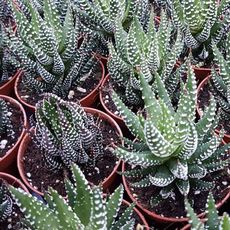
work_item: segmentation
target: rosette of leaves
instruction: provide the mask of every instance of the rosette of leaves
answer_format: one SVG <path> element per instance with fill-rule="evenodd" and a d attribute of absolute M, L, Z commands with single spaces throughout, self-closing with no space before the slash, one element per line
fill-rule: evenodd
<path fill-rule="evenodd" d="M 215 97 L 221 112 L 220 111 L 221 120 L 224 121 L 228 121 L 230 118 L 230 33 L 229 33 L 226 41 L 225 50 L 225 55 L 222 54 L 216 46 L 215 45 L 213 49 L 214 55 L 214 59 L 217 64 L 219 68 L 219 71 L 212 69 L 212 72 L 210 80 L 211 91 Z"/>
<path fill-rule="evenodd" d="M 94 160 L 99 154 L 103 154 L 103 148 L 102 143 L 103 139 L 101 131 L 94 121 L 93 117 L 85 112 L 79 104 L 65 101 L 53 94 L 47 94 L 44 95 L 44 99 L 38 102 L 36 105 L 35 115 L 36 119 L 36 126 L 35 139 L 37 144 L 42 150 L 47 164 L 51 169 L 56 170 L 61 169 L 64 165 L 68 167 L 73 163 L 86 163 Z M 90 157 L 87 152 L 87 151 L 92 153 Z"/>
<path fill-rule="evenodd" d="M 4 221 L 11 216 L 12 212 L 13 204 L 13 202 L 11 198 L 8 193 L 8 188 L 5 182 L 1 178 L 0 180 L 0 223 Z"/>
<path fill-rule="evenodd" d="M 72 0 L 75 6 L 75 11 L 80 20 L 86 27 L 90 29 L 98 32 L 106 37 L 113 37 L 117 21 L 118 21 L 122 24 L 123 28 L 127 29 L 132 21 L 135 14 L 143 26 L 145 26 L 149 20 L 150 10 L 148 0 L 99 0 L 95 1 L 87 0 Z"/>
<path fill-rule="evenodd" d="M 95 53 L 98 47 L 97 39 L 91 35 L 81 43 L 80 47 L 78 47 L 78 41 L 80 34 L 78 33 L 80 25 L 79 21 L 74 16 L 71 4 L 66 1 L 67 7 L 63 21 L 63 15 L 58 11 L 56 1 L 50 0 L 43 0 L 43 16 L 40 15 L 37 8 L 33 7 L 33 4 L 27 0 L 25 0 L 26 13 L 18 8 L 16 4 L 17 1 L 11 1 L 13 12 L 13 16 L 18 26 L 17 35 L 11 31 L 7 30 L 8 38 L 8 44 L 10 48 L 14 53 L 21 63 L 21 67 L 24 71 L 23 81 L 26 87 L 39 93 L 42 92 L 52 92 L 64 98 L 67 97 L 72 86 L 81 84 L 92 71 L 94 71 L 97 64 L 97 61 L 92 54 L 93 50 Z"/>
<path fill-rule="evenodd" d="M 0 139 L 3 139 L 3 137 L 8 136 L 13 136 L 15 135 L 15 131 L 14 133 L 12 122 L 10 118 L 11 113 L 7 104 L 5 100 L 1 98 L 0 99 Z"/>
<path fill-rule="evenodd" d="M 187 212 L 187 216 L 189 219 L 189 223 L 191 224 L 191 228 L 195 230 L 210 229 L 226 230 L 230 229 L 230 219 L 228 214 L 226 213 L 224 213 L 222 217 L 220 217 L 218 216 L 218 212 L 215 205 L 215 201 L 212 194 L 210 193 L 207 200 L 206 209 L 206 217 L 205 221 L 201 221 L 194 212 L 194 211 L 188 200 L 185 200 L 185 207 Z"/>
<path fill-rule="evenodd" d="M 145 79 L 144 75 L 140 71 L 140 78 L 143 98 L 145 103 L 145 113 L 136 115 L 128 109 L 115 93 L 113 97 L 116 105 L 127 126 L 135 138 L 135 142 L 126 139 L 126 147 L 114 146 L 114 154 L 126 162 L 137 167 L 123 173 L 126 177 L 135 179 L 136 181 L 130 185 L 141 188 L 153 185 L 159 187 L 160 191 L 158 196 L 152 198 L 152 204 L 158 203 L 162 200 L 174 195 L 177 190 L 184 196 L 187 196 L 191 190 L 198 190 L 203 191 L 213 189 L 214 183 L 207 181 L 205 176 L 222 169 L 229 163 L 229 156 L 227 152 L 230 148 L 230 145 L 219 146 L 223 137 L 223 130 L 218 137 L 211 128 L 217 123 L 215 115 L 216 103 L 212 96 L 210 104 L 205 113 L 198 123 L 195 123 L 196 97 L 196 83 L 194 74 L 191 65 L 188 66 L 187 82 L 181 86 L 181 92 L 177 110 L 174 109 L 171 102 L 164 85 L 159 76 L 156 75 L 156 87 L 158 90 L 157 97 Z"/>
<path fill-rule="evenodd" d="M 119 186 L 109 198 L 106 202 L 103 198 L 102 188 L 98 186 L 91 188 L 83 173 L 80 170 L 78 166 L 73 165 L 72 170 L 74 182 L 73 184 L 68 180 L 65 181 L 67 196 L 67 201 L 54 190 L 50 188 L 48 193 L 44 197 L 47 204 L 45 204 L 31 195 L 26 193 L 21 190 L 10 187 L 10 190 L 16 202 L 25 214 L 25 222 L 30 229 L 51 229 L 60 230 L 58 229 L 75 230 L 77 229 L 82 230 L 96 229 L 115 230 L 121 229 L 128 230 L 133 230 L 135 221 L 131 218 L 133 210 L 133 204 L 125 210 L 120 217 L 117 217 L 123 197 L 123 187 Z"/>
<path fill-rule="evenodd" d="M 229 0 L 220 1 L 219 5 L 215 0 L 209 0 L 205 1 L 199 0 L 186 1 L 174 0 L 170 0 L 172 5 L 172 11 L 171 13 L 173 22 L 176 27 L 180 28 L 183 34 L 184 40 L 187 47 L 192 49 L 194 59 L 194 63 L 206 61 L 212 61 L 213 58 L 212 53 L 212 48 L 211 44 L 213 43 L 220 46 L 226 35 L 229 29 L 230 21 L 230 14 L 229 10 L 230 4 Z"/>
<path fill-rule="evenodd" d="M 123 101 L 131 105 L 139 106 L 144 103 L 141 97 L 141 88 L 138 74 L 141 69 L 147 82 L 151 84 L 155 81 L 155 74 L 159 74 L 164 82 L 167 82 L 168 87 L 167 88 L 170 94 L 175 90 L 179 82 L 178 72 L 173 71 L 177 60 L 181 53 L 183 48 L 183 43 L 179 32 L 174 41 L 173 36 L 175 32 L 171 22 L 167 20 L 165 13 L 162 11 L 160 24 L 157 29 L 154 23 L 154 16 L 152 12 L 147 31 L 145 32 L 139 20 L 135 17 L 128 32 L 125 31 L 119 23 L 116 24 L 115 39 L 115 45 L 110 44 L 110 57 L 108 61 L 108 69 L 113 83 L 118 86 Z"/>

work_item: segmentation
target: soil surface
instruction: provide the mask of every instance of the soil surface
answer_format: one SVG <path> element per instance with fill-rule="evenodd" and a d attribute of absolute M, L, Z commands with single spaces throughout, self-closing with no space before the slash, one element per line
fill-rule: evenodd
<path fill-rule="evenodd" d="M 9 191 L 8 194 L 12 199 L 13 203 L 13 208 L 11 216 L 4 221 L 5 222 L 0 222 L 0 230 L 9 230 L 7 229 L 13 230 L 26 229 L 22 223 L 22 220 L 24 216 L 22 212 L 21 212 L 19 208 L 15 203 Z"/>
<path fill-rule="evenodd" d="M 205 84 L 205 86 L 200 91 L 198 95 L 198 108 L 203 112 L 205 108 L 207 108 L 209 106 L 209 102 L 211 97 L 210 90 L 211 90 L 209 84 Z M 229 136 L 230 132 L 230 120 L 228 119 L 220 119 L 219 126 L 216 128 L 221 129 L 222 126 L 223 127 L 225 131 Z M 218 104 L 217 107 L 218 109 Z"/>
<path fill-rule="evenodd" d="M 56 190 L 62 195 L 66 195 L 64 187 L 64 178 L 71 178 L 71 174 L 69 169 L 65 168 L 59 172 L 51 171 L 46 165 L 41 150 L 31 141 L 28 146 L 26 152 L 24 156 L 24 164 L 26 176 L 29 182 L 36 188 L 42 192 L 46 191 L 49 186 L 54 188 Z M 102 131 L 103 137 L 104 154 L 100 155 L 96 158 L 95 166 L 89 163 L 79 165 L 88 180 L 94 184 L 98 184 L 102 182 L 105 178 L 109 176 L 118 160 L 110 151 L 107 147 L 113 142 L 116 143 L 120 142 L 119 136 L 115 129 L 106 121 L 99 119 L 100 126 L 99 126 Z M 87 154 L 90 155 L 90 150 Z"/>
<path fill-rule="evenodd" d="M 127 183 L 132 193 L 138 201 L 145 208 L 158 214 L 162 216 L 169 217 L 174 217 L 176 218 L 181 217 L 185 217 L 186 213 L 184 209 L 184 197 L 176 189 L 175 194 L 175 199 L 169 198 L 163 201 L 157 205 L 152 208 L 150 204 L 151 197 L 154 197 L 158 195 L 160 191 L 160 187 L 152 186 L 144 188 L 138 188 L 132 187 L 131 183 L 136 181 L 127 178 Z M 229 192 L 229 188 L 227 188 L 230 184 L 230 176 L 226 169 L 222 171 L 216 172 L 212 174 L 207 175 L 205 178 L 206 181 L 212 181 L 216 184 L 212 192 L 216 203 L 220 202 L 227 194 Z M 199 214 L 205 211 L 205 207 L 209 191 L 203 192 L 191 190 L 190 195 L 189 193 L 188 199 L 194 199 L 194 204 L 193 209 L 194 207 L 195 212 Z M 127 169 L 131 167 L 129 166 Z"/>
<path fill-rule="evenodd" d="M 6 132 L 2 135 L 0 135 L 0 141 L 5 140 L 7 140 L 7 143 L 4 149 L 1 149 L 0 147 L 0 157 L 2 157 L 6 154 L 8 150 L 12 148 L 16 143 L 21 134 L 23 127 L 24 122 L 23 118 L 23 114 L 21 110 L 19 110 L 19 108 L 12 104 L 8 102 L 7 103 L 9 110 L 10 114 L 11 112 L 10 119 L 11 120 L 13 127 L 14 135 L 12 135 L 8 132 Z"/>
<path fill-rule="evenodd" d="M 71 86 L 73 87 L 69 90 L 74 92 L 74 94 L 69 98 L 65 98 L 66 100 L 71 101 L 75 101 L 83 99 L 85 97 L 94 90 L 99 83 L 101 79 L 102 75 L 102 71 L 99 65 L 100 65 L 99 63 L 94 72 L 93 71 L 87 79 L 86 77 L 86 80 L 81 82 L 76 86 Z M 24 86 L 23 82 L 20 79 L 18 86 L 18 92 L 20 97 L 27 103 L 34 106 L 38 101 L 43 99 L 43 97 L 41 93 L 32 91 L 28 88 Z"/>

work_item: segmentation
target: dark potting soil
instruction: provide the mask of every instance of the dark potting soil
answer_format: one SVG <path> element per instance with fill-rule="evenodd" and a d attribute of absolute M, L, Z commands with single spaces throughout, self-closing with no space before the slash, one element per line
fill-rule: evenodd
<path fill-rule="evenodd" d="M 0 135 L 0 141 L 5 140 L 7 140 L 7 143 L 4 149 L 1 149 L 0 147 L 0 157 L 3 157 L 7 152 L 9 150 L 15 145 L 18 139 L 19 138 L 23 128 L 23 122 L 24 124 L 23 118 L 23 114 L 21 110 L 19 110 L 19 108 L 12 104 L 8 102 L 7 103 L 9 110 L 10 114 L 11 112 L 10 119 L 11 120 L 13 127 L 14 135 L 11 135 L 7 132 L 2 135 Z"/>
<path fill-rule="evenodd" d="M 137 201 L 145 208 L 158 214 L 165 217 L 173 217 L 177 218 L 187 216 L 184 207 L 184 198 L 177 189 L 175 192 L 175 197 L 173 200 L 171 197 L 163 201 L 157 205 L 152 208 L 150 204 L 151 197 L 154 197 L 158 195 L 160 191 L 160 188 L 155 186 L 151 186 L 144 188 L 138 188 L 132 187 L 131 183 L 136 181 L 126 178 L 126 180 L 131 192 Z M 230 181 L 230 177 L 228 169 L 210 174 L 205 177 L 205 181 L 214 181 L 215 185 L 214 189 L 211 191 L 217 204 L 228 194 L 229 190 Z M 205 211 L 205 207 L 209 191 L 205 192 L 196 191 L 192 190 L 189 195 L 188 199 L 194 200 L 194 204 L 193 209 L 194 207 L 195 212 L 199 214 Z M 127 165 L 127 171 L 131 167 Z"/>
<path fill-rule="evenodd" d="M 73 86 L 69 91 L 73 91 L 73 95 L 68 98 L 65 98 L 66 100 L 71 101 L 75 101 L 83 99 L 86 96 L 94 90 L 99 83 L 101 79 L 102 75 L 102 71 L 99 65 L 96 68 L 85 81 L 83 81 L 76 86 Z M 43 97 L 41 93 L 32 91 L 26 87 L 25 86 L 21 80 L 20 79 L 18 86 L 18 92 L 21 98 L 27 103 L 34 106 L 38 101 L 43 99 Z"/>
<path fill-rule="evenodd" d="M 25 173 L 28 180 L 35 188 L 42 192 L 47 191 L 48 187 L 52 187 L 59 192 L 58 193 L 62 195 L 66 195 L 64 187 L 64 178 L 69 178 L 71 181 L 71 173 L 69 169 L 65 168 L 57 172 L 52 171 L 46 166 L 44 158 L 42 153 L 35 144 L 31 141 L 28 146 L 23 160 L 24 160 Z M 97 157 L 95 162 L 95 166 L 90 164 L 79 165 L 86 177 L 89 181 L 96 185 L 102 182 L 112 171 L 115 165 L 118 161 L 116 157 L 111 153 L 108 147 L 112 142 L 116 143 L 120 142 L 119 135 L 110 124 L 106 121 L 99 119 L 98 123 L 103 135 L 103 140 L 104 154 Z M 90 155 L 90 151 L 87 153 Z"/>
<path fill-rule="evenodd" d="M 11 198 L 13 202 L 13 207 L 11 216 L 4 221 L 5 222 L 0 222 L 0 230 L 13 230 L 26 229 L 22 222 L 22 220 L 24 217 L 23 213 L 21 212 L 19 208 L 14 201 L 14 200 L 11 196 L 10 192 L 8 192 L 8 194 Z"/>
<path fill-rule="evenodd" d="M 198 108 L 203 112 L 205 108 L 207 108 L 209 106 L 209 102 L 211 97 L 210 96 L 210 89 L 211 91 L 209 84 L 205 84 L 203 88 L 200 91 L 198 95 Z M 230 134 L 230 119 L 220 119 L 220 121 L 218 127 L 217 127 L 219 130 L 223 127 L 226 133 L 229 134 Z M 218 109 L 218 106 L 217 107 Z"/>

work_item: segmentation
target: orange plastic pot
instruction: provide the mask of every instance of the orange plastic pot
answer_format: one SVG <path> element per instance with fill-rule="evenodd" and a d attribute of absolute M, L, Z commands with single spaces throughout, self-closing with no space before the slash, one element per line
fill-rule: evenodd
<path fill-rule="evenodd" d="M 20 70 L 16 70 L 18 71 L 14 74 L 15 75 L 11 77 L 11 79 L 6 82 L 2 85 L 0 87 L 0 94 L 3 95 L 9 96 L 13 93 L 14 89 L 14 85 L 17 77 L 21 75 L 22 73 L 22 71 Z"/>
<path fill-rule="evenodd" d="M 45 194 L 41 192 L 32 186 L 27 179 L 26 174 L 25 176 L 24 161 L 23 159 L 28 145 L 31 140 L 29 134 L 26 134 L 23 139 L 19 147 L 18 155 L 17 160 L 17 165 L 20 176 L 28 188 L 34 192 L 42 196 Z M 110 117 L 106 114 L 96 109 L 90 108 L 84 108 L 86 112 L 94 115 L 97 116 L 103 120 L 107 121 L 117 132 L 120 137 L 122 138 L 122 133 L 120 128 L 116 122 Z M 106 192 L 106 190 L 110 190 L 111 187 L 116 184 L 119 177 L 117 173 L 118 170 L 120 166 L 121 160 L 119 160 L 117 164 L 114 166 L 113 170 L 110 175 L 106 178 L 104 180 L 102 183 L 103 188 Z M 34 132 L 34 128 L 30 131 Z"/>
<path fill-rule="evenodd" d="M 16 188 L 22 188 L 25 192 L 29 193 L 28 189 L 26 187 L 20 180 L 15 177 L 11 175 L 6 173 L 0 172 L 0 178 L 4 180 L 10 185 L 11 185 Z"/>
<path fill-rule="evenodd" d="M 97 99 L 98 97 L 99 92 L 99 88 L 104 78 L 105 74 L 105 69 L 103 63 L 97 58 L 101 68 L 101 78 L 98 84 L 95 88 L 94 90 L 93 90 L 86 96 L 80 100 L 80 104 L 85 107 L 91 107 Z M 23 76 L 23 74 L 19 76 L 16 79 L 14 87 L 15 94 L 17 98 L 30 112 L 34 113 L 35 111 L 35 105 L 32 105 L 26 102 L 21 96 L 18 89 L 18 86 Z"/>
<path fill-rule="evenodd" d="M 158 222 L 163 223 L 167 223 L 172 222 L 170 223 L 183 222 L 188 222 L 188 218 L 184 217 L 185 218 L 164 217 L 158 214 L 143 207 L 143 206 L 133 195 L 129 187 L 126 179 L 124 175 L 122 175 L 122 180 L 126 191 L 131 200 L 136 204 L 138 208 L 140 208 L 143 212 L 145 214 L 152 219 Z M 219 208 L 229 199 L 230 195 L 230 188 L 228 188 L 228 192 L 224 199 L 219 202 L 216 206 L 218 208 Z M 205 212 L 198 214 L 199 219 L 200 218 L 202 218 L 205 216 Z M 122 162 L 122 172 L 126 171 L 125 170 L 125 164 L 126 163 Z"/>
<path fill-rule="evenodd" d="M 197 91 L 197 100 L 196 105 L 197 105 L 196 107 L 197 113 L 200 119 L 201 116 L 202 118 L 203 112 L 199 109 L 199 105 L 198 98 L 199 94 L 201 91 L 207 84 L 210 78 L 210 75 L 204 79 L 203 80 L 198 86 Z M 230 143 L 230 135 L 228 134 L 224 134 L 223 140 L 225 141 L 223 142 Z M 220 132 L 220 130 L 216 129 L 215 131 L 218 135 Z"/>
<path fill-rule="evenodd" d="M 11 103 L 21 111 L 23 116 L 23 128 L 21 133 L 17 140 L 17 141 L 13 147 L 9 150 L 6 153 L 3 157 L 0 157 L 0 171 L 10 172 L 12 169 L 11 167 L 16 159 L 18 151 L 19 146 L 22 139 L 25 134 L 25 128 L 28 126 L 27 117 L 24 109 L 20 103 L 14 99 L 10 97 L 4 95 L 0 95 L 0 98 L 5 100 L 6 101 Z"/>

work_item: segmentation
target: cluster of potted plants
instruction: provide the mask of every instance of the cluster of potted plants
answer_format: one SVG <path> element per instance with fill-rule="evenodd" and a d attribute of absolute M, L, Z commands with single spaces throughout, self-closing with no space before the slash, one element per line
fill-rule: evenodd
<path fill-rule="evenodd" d="M 220 226 L 224 229 L 230 229 L 229 213 L 225 213 L 219 218 L 216 208 L 220 208 L 230 197 L 230 56 L 230 0 L 205 0 L 189 1 L 169 0 L 165 1 L 133 0 L 3 0 L 0 4 L 0 184 L 0 225 L 5 229 L 148 229 L 157 227 L 163 229 L 164 224 L 176 223 L 175 228 L 215 229 Z"/>

